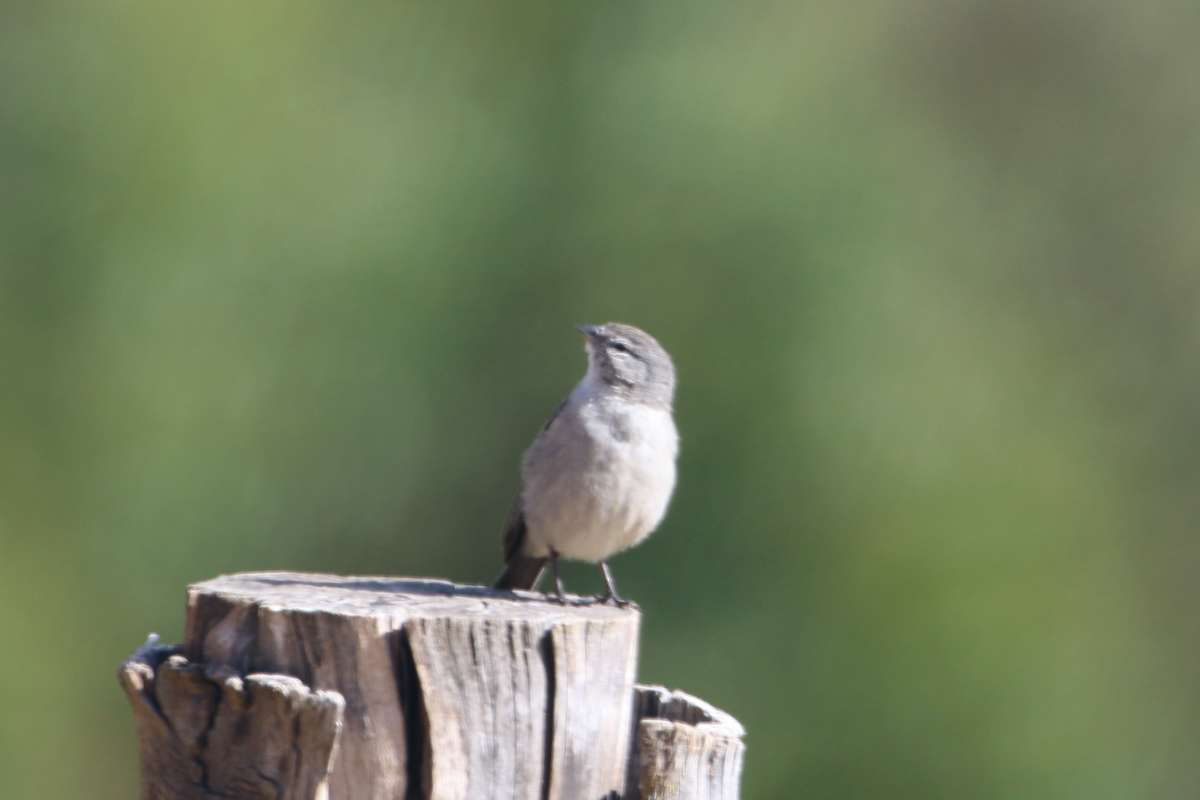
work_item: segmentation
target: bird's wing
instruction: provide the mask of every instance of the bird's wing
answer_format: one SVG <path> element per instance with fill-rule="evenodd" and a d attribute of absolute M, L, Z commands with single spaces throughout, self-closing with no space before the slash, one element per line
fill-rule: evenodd
<path fill-rule="evenodd" d="M 524 541 L 527 530 L 523 511 L 522 490 L 519 490 L 513 502 L 503 527 L 502 546 L 505 564 L 509 563 L 519 551 Z"/>
<path fill-rule="evenodd" d="M 550 417 L 543 426 L 542 431 L 548 430 L 564 409 L 569 401 L 569 397 L 563 400 L 556 408 Z"/>
<path fill-rule="evenodd" d="M 502 542 L 505 563 L 510 562 L 514 555 L 518 553 L 524 541 L 527 529 L 523 511 L 523 486 L 515 497 L 503 527 Z M 547 431 L 568 404 L 569 397 L 561 402 L 544 425 L 542 431 Z"/>

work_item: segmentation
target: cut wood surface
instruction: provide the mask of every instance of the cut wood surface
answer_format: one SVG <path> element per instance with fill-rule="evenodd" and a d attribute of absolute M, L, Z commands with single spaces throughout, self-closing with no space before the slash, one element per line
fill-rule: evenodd
<path fill-rule="evenodd" d="M 348 577 L 293 573 L 249 573 L 218 578 L 189 587 L 185 642 L 168 648 L 150 641 L 123 664 L 119 675 L 135 712 L 143 772 L 143 800 L 214 800 L 219 797 L 288 800 L 577 800 L 736 798 L 742 758 L 741 727 L 728 715 L 691 696 L 659 687 L 634 687 L 640 612 L 571 598 L 564 606 L 538 593 L 498 591 L 425 579 Z"/>

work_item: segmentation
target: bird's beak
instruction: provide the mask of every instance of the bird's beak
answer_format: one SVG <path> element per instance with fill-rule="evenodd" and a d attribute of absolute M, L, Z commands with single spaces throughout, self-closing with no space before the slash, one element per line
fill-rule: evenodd
<path fill-rule="evenodd" d="M 589 325 L 576 325 L 575 327 L 589 340 L 592 342 L 598 342 L 603 338 L 597 326 Z"/>

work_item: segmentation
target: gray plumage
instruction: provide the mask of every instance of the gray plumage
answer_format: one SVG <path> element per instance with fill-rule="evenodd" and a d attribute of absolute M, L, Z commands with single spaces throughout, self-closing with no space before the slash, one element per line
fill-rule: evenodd
<path fill-rule="evenodd" d="M 672 416 L 675 375 L 670 357 L 654 338 L 635 327 L 612 322 L 599 326 L 577 326 L 585 337 L 589 366 L 585 376 L 545 425 L 525 455 L 522 470 L 523 483 L 504 526 L 503 545 L 506 568 L 494 586 L 501 589 L 532 589 L 548 562 L 554 566 L 559 597 L 564 596 L 557 575 L 558 556 L 601 564 L 609 599 L 619 601 L 605 559 L 640 542 L 655 529 L 665 514 L 674 485 L 678 439 Z"/>

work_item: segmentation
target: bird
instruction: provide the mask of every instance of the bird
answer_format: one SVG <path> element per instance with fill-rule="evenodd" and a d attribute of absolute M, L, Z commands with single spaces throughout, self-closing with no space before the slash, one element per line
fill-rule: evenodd
<path fill-rule="evenodd" d="M 503 526 L 502 545 L 506 567 L 493 586 L 498 590 L 534 589 L 548 562 L 553 571 L 556 601 L 567 603 L 558 567 L 559 557 L 599 564 L 607 591 L 600 601 L 624 607 L 633 604 L 619 596 L 606 559 L 643 541 L 663 520 L 675 486 L 679 439 L 673 416 L 675 370 L 671 357 L 655 338 L 634 326 L 612 322 L 601 325 L 576 325 L 583 335 L 589 365 L 585 376 L 551 416 L 523 456 L 522 483 Z"/>

